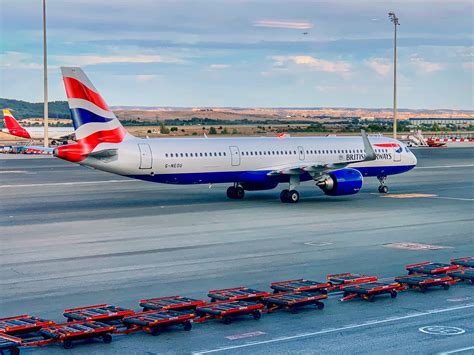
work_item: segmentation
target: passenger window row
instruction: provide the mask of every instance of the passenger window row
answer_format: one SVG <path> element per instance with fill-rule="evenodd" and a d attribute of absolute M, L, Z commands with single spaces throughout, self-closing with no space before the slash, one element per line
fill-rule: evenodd
<path fill-rule="evenodd" d="M 226 152 L 201 152 L 199 153 L 165 153 L 165 157 L 168 158 L 177 158 L 179 157 L 185 158 L 212 157 L 219 157 L 226 156 Z"/>

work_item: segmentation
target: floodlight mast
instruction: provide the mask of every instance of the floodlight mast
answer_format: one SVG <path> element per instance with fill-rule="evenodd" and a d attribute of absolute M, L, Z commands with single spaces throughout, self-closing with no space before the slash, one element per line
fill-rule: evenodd
<path fill-rule="evenodd" d="M 397 140 L 397 26 L 399 26 L 399 20 L 394 12 L 389 12 L 388 15 L 390 20 L 394 25 L 394 70 L 393 77 L 394 75 L 393 88 L 393 138 Z"/>
<path fill-rule="evenodd" d="M 47 63 L 47 52 L 46 29 L 46 0 L 43 0 L 43 63 L 44 69 L 43 67 L 44 81 L 44 146 L 47 147 L 49 146 L 48 127 L 48 115 L 49 117 L 48 108 L 48 86 Z"/>

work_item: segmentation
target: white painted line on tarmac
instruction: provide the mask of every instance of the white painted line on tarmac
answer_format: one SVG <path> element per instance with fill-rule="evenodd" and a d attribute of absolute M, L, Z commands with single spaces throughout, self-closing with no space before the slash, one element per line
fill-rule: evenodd
<path fill-rule="evenodd" d="M 472 350 L 474 350 L 474 346 L 470 346 L 470 347 L 461 348 L 448 351 L 439 353 L 439 355 L 443 355 L 452 354 L 460 353 Z"/>
<path fill-rule="evenodd" d="M 314 337 L 314 336 L 360 328 L 386 323 L 394 322 L 402 320 L 426 316 L 465 309 L 474 307 L 474 303 L 465 305 L 441 309 L 435 309 L 416 313 L 408 314 L 403 316 L 393 317 L 378 320 L 368 321 L 357 324 L 351 324 L 343 327 L 326 329 L 317 332 L 305 333 L 282 337 L 261 341 L 257 341 L 239 345 L 229 346 L 213 349 L 193 352 L 194 355 L 212 353 L 224 351 L 244 348 L 266 344 L 275 343 L 291 340 L 302 338 Z"/>
<path fill-rule="evenodd" d="M 417 171 L 419 169 L 431 169 L 448 168 L 459 168 L 470 167 L 474 167 L 474 164 L 469 164 L 465 165 L 454 165 L 436 166 L 432 166 L 420 167 L 416 167 Z"/>
<path fill-rule="evenodd" d="M 4 171 L 0 171 L 0 174 L 27 174 L 27 171 L 21 170 L 2 170 Z"/>
<path fill-rule="evenodd" d="M 425 198 L 442 199 L 450 200 L 467 201 L 474 201 L 474 199 L 466 198 L 460 198 L 450 197 L 434 196 L 430 196 L 432 197 L 427 197 Z"/>
<path fill-rule="evenodd" d="M 82 185 L 91 185 L 95 184 L 114 183 L 124 183 L 135 182 L 139 182 L 142 180 L 102 180 L 98 181 L 91 181 L 73 182 L 51 183 L 28 184 L 18 184 L 4 185 L 0 185 L 0 188 L 6 188 L 25 187 L 29 187 L 52 186 L 59 186 Z"/>

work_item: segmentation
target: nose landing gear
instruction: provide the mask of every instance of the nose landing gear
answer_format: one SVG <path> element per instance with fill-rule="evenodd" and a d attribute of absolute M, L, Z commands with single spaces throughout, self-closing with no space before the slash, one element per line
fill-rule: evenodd
<path fill-rule="evenodd" d="M 227 190 L 227 197 L 230 199 L 243 199 L 245 194 L 245 190 L 240 186 L 236 183 L 235 182 L 234 186 L 230 186 Z"/>
<path fill-rule="evenodd" d="M 388 186 L 385 185 L 385 182 L 387 178 L 387 176 L 377 176 L 378 181 L 379 179 L 380 185 L 378 188 L 379 193 L 388 193 L 389 189 L 388 190 Z"/>

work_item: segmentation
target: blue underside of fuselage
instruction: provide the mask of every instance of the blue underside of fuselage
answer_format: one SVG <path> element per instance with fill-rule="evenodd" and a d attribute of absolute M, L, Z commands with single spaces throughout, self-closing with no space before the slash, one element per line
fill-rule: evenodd
<path fill-rule="evenodd" d="M 270 171 L 254 171 L 250 172 L 244 171 L 234 171 L 232 172 L 216 172 L 194 173 L 166 174 L 156 174 L 152 175 L 149 173 L 141 175 L 128 175 L 128 177 L 153 182 L 171 184 L 205 184 L 243 182 L 247 182 L 251 183 L 258 182 L 264 177 L 280 183 L 289 182 L 289 175 L 284 175 L 268 177 L 266 174 Z M 361 167 L 353 168 L 359 171 L 364 177 L 379 176 L 385 176 L 398 174 L 406 172 L 414 168 L 414 165 L 406 165 L 402 166 L 367 167 Z M 307 173 L 300 175 L 300 181 L 307 181 L 312 180 L 311 176 Z M 248 177 L 255 174 L 256 180 Z"/>

